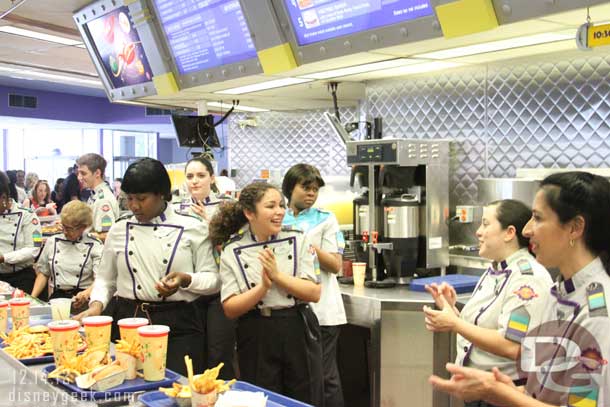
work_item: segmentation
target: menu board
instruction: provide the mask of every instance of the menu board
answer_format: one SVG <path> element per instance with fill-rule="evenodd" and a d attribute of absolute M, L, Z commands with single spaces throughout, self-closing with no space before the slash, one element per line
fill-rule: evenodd
<path fill-rule="evenodd" d="M 256 51 L 239 0 L 154 0 L 162 28 L 165 34 L 178 71 L 181 75 L 237 62 L 257 57 Z"/>
<path fill-rule="evenodd" d="M 301 46 L 342 36 L 398 23 L 434 14 L 429 0 L 284 0 L 295 34 L 298 44 Z"/>
<path fill-rule="evenodd" d="M 152 81 L 152 71 L 143 49 L 139 35 L 134 26 L 127 6 L 122 6 L 110 12 L 87 23 L 86 27 L 98 57 L 100 64 L 113 88 L 119 88 Z"/>

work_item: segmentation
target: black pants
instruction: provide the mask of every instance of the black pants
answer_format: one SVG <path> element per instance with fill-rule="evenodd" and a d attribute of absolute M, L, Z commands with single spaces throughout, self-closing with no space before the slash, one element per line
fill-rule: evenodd
<path fill-rule="evenodd" d="M 321 326 L 322 348 L 322 357 L 324 381 L 324 403 L 325 407 L 344 407 L 344 402 L 342 389 L 337 362 L 337 346 L 340 330 L 340 326 Z"/>
<path fill-rule="evenodd" d="M 236 344 L 235 333 L 236 325 L 234 321 L 226 317 L 223 310 L 219 295 L 213 296 L 203 296 L 195 301 L 200 313 L 205 333 L 203 347 L 205 364 L 206 368 L 213 368 L 223 361 L 224 365 L 219 374 L 219 379 L 229 380 L 235 378 L 236 374 L 234 364 L 235 342 Z"/>
<path fill-rule="evenodd" d="M 85 290 L 83 289 L 77 288 L 69 290 L 65 290 L 54 288 L 52 293 L 48 299 L 63 298 L 71 298 L 80 292 Z M 88 309 L 87 303 L 80 307 L 76 308 L 72 302 L 70 314 L 73 315 L 78 314 Z"/>
<path fill-rule="evenodd" d="M 12 273 L 0 274 L 0 280 L 4 281 L 8 283 L 12 286 L 19 289 L 23 290 L 26 294 L 31 294 L 34 284 L 36 278 L 36 274 L 32 266 L 30 266 Z M 45 302 L 49 291 L 45 288 L 39 297 Z"/>
<path fill-rule="evenodd" d="M 168 342 L 167 360 L 166 364 L 167 368 L 183 375 L 187 375 L 184 356 L 189 355 L 192 360 L 195 373 L 202 373 L 204 369 L 203 356 L 201 342 L 204 332 L 195 303 L 180 302 L 154 303 L 149 307 L 142 307 L 140 303 L 133 300 L 116 297 L 113 311 L 112 340 L 115 341 L 120 338 L 120 332 L 116 321 L 123 318 L 137 317 L 150 318 L 151 323 L 157 325 L 166 325 L 170 327 Z M 142 309 L 147 308 L 148 316 Z"/>
<path fill-rule="evenodd" d="M 239 318 L 237 326 L 237 341 L 239 364 L 242 380 L 315 406 L 323 406 L 323 384 L 319 325 L 316 317 L 308 305 L 303 304 L 292 308 L 277 311 L 268 317 L 260 315 L 258 311 L 252 311 Z"/>

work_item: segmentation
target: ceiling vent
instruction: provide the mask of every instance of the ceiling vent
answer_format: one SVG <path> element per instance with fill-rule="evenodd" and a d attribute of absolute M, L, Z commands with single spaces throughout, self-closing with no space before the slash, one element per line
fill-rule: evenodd
<path fill-rule="evenodd" d="M 150 107 L 146 107 L 145 115 L 148 116 L 171 116 L 172 114 L 172 110 L 167 109 L 163 109 Z"/>
<path fill-rule="evenodd" d="M 9 107 L 24 108 L 37 109 L 37 97 L 31 96 L 27 96 L 16 94 L 9 94 L 9 104 L 8 102 Z"/>

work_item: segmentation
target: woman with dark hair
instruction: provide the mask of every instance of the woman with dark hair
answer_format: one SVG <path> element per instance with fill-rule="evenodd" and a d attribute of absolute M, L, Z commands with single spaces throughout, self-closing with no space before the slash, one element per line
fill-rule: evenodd
<path fill-rule="evenodd" d="M 0 171 L 0 213 L 1 217 L 0 228 L 0 279 L 28 293 L 32 291 L 36 275 L 32 266 L 42 244 L 42 235 L 38 217 L 29 209 L 18 206 L 11 194 L 11 184 L 5 173 Z"/>
<path fill-rule="evenodd" d="M 531 216 L 531 210 L 520 201 L 507 199 L 493 202 L 484 207 L 482 222 L 476 233 L 480 245 L 479 256 L 492 260 L 492 265 L 481 277 L 471 297 L 460 313 L 455 306 L 456 298 L 455 290 L 449 285 L 432 285 L 425 287 L 434 298 L 440 311 L 424 306 L 426 327 L 433 332 L 451 331 L 457 334 L 457 353 L 456 364 L 490 371 L 495 367 L 514 381 L 519 381 L 520 377 L 516 364 L 521 344 L 529 329 L 537 326 L 540 321 L 541 305 L 540 296 L 549 291 L 552 281 L 546 269 L 536 261 L 528 251 L 529 239 L 520 233 Z M 476 401 L 465 405 L 475 407 L 490 405 L 483 401 Z"/>
<path fill-rule="evenodd" d="M 207 296 L 202 296 L 196 301 L 202 317 L 202 323 L 205 329 L 205 334 L 203 347 L 206 359 L 206 368 L 213 368 L 223 361 L 224 365 L 219 376 L 224 379 L 231 379 L 235 377 L 235 371 L 233 364 L 235 345 L 235 322 L 225 317 L 220 300 L 220 288 L 217 293 Z M 187 162 L 185 168 L 186 185 L 190 195 L 189 199 L 175 204 L 175 209 L 200 219 L 202 223 L 202 231 L 206 240 L 208 237 L 208 225 L 210 220 L 224 200 L 218 197 L 216 193 L 214 171 L 212 164 L 209 160 L 202 156 L 197 156 Z M 209 257 L 210 267 L 217 268 L 216 258 Z"/>
<path fill-rule="evenodd" d="M 323 405 L 320 336 L 318 320 L 307 303 L 319 301 L 320 296 L 319 273 L 315 252 L 301 232 L 282 225 L 285 209 L 283 196 L 277 188 L 268 183 L 253 183 L 242 189 L 238 202 L 229 202 L 221 206 L 210 223 L 210 236 L 214 243 L 226 242 L 221 255 L 220 274 L 222 281 L 221 299 L 225 313 L 229 318 L 237 319 L 237 344 L 241 379 L 308 403 L 318 406 Z"/>
<path fill-rule="evenodd" d="M 58 213 L 62 211 L 61 210 L 63 206 L 63 196 L 62 192 L 63 186 L 65 179 L 63 178 L 57 178 L 57 179 L 52 192 L 51 193 L 51 200 L 56 204 Z"/>
<path fill-rule="evenodd" d="M 342 269 L 342 255 L 345 245 L 344 238 L 335 215 L 331 212 L 313 207 L 318 197 L 319 189 L 325 185 L 324 181 L 318 169 L 311 165 L 301 163 L 293 166 L 288 170 L 283 179 L 282 190 L 288 201 L 288 212 L 284 219 L 284 224 L 294 226 L 303 230 L 316 252 L 320 265 L 322 294 L 319 302 L 310 304 L 319 320 L 321 331 L 323 358 L 324 390 L 324 407 L 342 407 L 344 404 L 342 388 L 336 359 L 337 351 L 337 345 L 341 325 L 346 323 L 346 315 L 340 289 L 335 275 Z"/>
<path fill-rule="evenodd" d="M 201 341 L 204 332 L 195 301 L 200 295 L 218 292 L 221 283 L 215 265 L 208 260 L 212 257 L 212 247 L 201 231 L 202 226 L 199 220 L 176 213 L 168 203 L 170 196 L 170 182 L 169 175 L 160 161 L 145 157 L 128 166 L 123 178 L 122 189 L 127 195 L 128 204 L 133 215 L 122 218 L 112 226 L 106 239 L 101 260 L 89 303 L 89 309 L 79 315 L 77 319 L 91 315 L 100 315 L 116 293 L 116 303 L 113 312 L 113 339 L 118 337 L 117 320 L 128 317 L 140 316 L 149 318 L 153 324 L 168 325 L 170 329 L 167 358 L 167 368 L 185 374 L 184 356 L 188 355 L 193 359 L 194 367 L 199 371 L 204 368 Z"/>
<path fill-rule="evenodd" d="M 610 322 L 606 292 L 610 292 L 610 279 L 607 262 L 610 251 L 610 241 L 607 236 L 610 229 L 610 183 L 602 177 L 584 172 L 565 172 L 551 175 L 544 179 L 533 203 L 533 215 L 523 230 L 538 261 L 547 267 L 557 267 L 561 275 L 552 288 L 541 296 L 542 323 L 530 331 L 522 342 L 519 367 L 528 380 L 524 388 L 516 387 L 508 377 L 496 369 L 491 373 L 449 364 L 446 368 L 454 375 L 449 381 L 433 376 L 429 379 L 434 386 L 465 400 L 482 399 L 497 405 L 524 406 L 607 406 L 610 402 L 610 379 L 608 363 L 610 356 Z"/>
<path fill-rule="evenodd" d="M 19 200 L 19 196 L 16 183 L 17 181 L 17 176 L 16 171 L 12 170 L 10 170 L 6 172 L 6 176 L 8 177 L 9 183 L 9 197 L 18 203 L 19 203 L 23 202 Z"/>

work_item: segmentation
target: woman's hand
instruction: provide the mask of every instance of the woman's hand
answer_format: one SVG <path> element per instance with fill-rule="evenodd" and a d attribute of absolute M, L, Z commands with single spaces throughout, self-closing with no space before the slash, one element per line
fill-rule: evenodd
<path fill-rule="evenodd" d="M 155 286 L 156 290 L 160 293 L 162 297 L 168 297 L 176 293 L 179 288 L 184 288 L 188 287 L 191 283 L 191 277 L 189 274 L 181 272 L 170 272 L 159 281 Z"/>
<path fill-rule="evenodd" d="M 459 366 L 448 362 L 446 366 L 448 372 L 452 374 L 451 379 L 447 380 L 434 375 L 429 378 L 429 382 L 437 389 L 448 393 L 456 397 L 465 401 L 482 400 L 487 398 L 498 383 L 495 378 L 494 373 L 484 371 L 476 369 Z"/>
<path fill-rule="evenodd" d="M 202 201 L 198 200 L 197 199 L 195 203 L 191 205 L 193 212 L 205 220 L 209 222 L 209 217 L 206 210 L 205 206 Z"/>
<path fill-rule="evenodd" d="M 92 290 L 92 286 L 78 293 L 73 297 L 74 305 L 75 308 L 79 308 L 83 306 L 89 302 L 90 296 Z"/>
<path fill-rule="evenodd" d="M 444 297 L 447 303 L 453 308 L 454 308 L 457 301 L 457 294 L 454 287 L 446 282 L 442 282 L 440 286 L 439 287 L 439 291 Z"/>
<path fill-rule="evenodd" d="M 76 320 L 80 322 L 81 322 L 83 318 L 90 316 L 96 316 L 101 315 L 101 314 L 103 310 L 103 305 L 100 301 L 95 301 L 90 304 L 88 309 L 73 317 L 72 319 Z"/>
<path fill-rule="evenodd" d="M 425 324 L 427 329 L 433 332 L 444 332 L 453 331 L 460 319 L 451 306 L 447 302 L 443 296 L 439 295 L 437 298 L 437 304 L 440 309 L 439 311 L 435 310 L 428 306 L 424 306 L 423 309 L 425 316 Z"/>
<path fill-rule="evenodd" d="M 271 249 L 267 248 L 259 252 L 258 257 L 263 267 L 263 273 L 269 278 L 271 282 L 275 280 L 279 273 L 274 253 Z"/>

